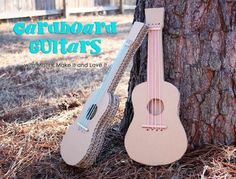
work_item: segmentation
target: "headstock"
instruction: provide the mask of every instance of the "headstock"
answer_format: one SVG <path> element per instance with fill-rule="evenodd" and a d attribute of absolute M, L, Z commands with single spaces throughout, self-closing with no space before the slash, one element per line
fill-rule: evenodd
<path fill-rule="evenodd" d="M 163 28 L 164 24 L 164 8 L 146 8 L 145 11 L 146 25 L 149 27 L 154 27 Z"/>
<path fill-rule="evenodd" d="M 134 23 L 128 35 L 127 40 L 128 43 L 133 43 L 136 39 L 138 35 L 143 28 L 145 28 L 145 24 L 140 22 L 134 22 Z"/>

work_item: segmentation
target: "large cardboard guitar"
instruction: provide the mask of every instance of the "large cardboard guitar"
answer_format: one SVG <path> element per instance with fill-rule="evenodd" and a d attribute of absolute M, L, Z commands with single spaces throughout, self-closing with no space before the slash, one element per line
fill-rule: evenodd
<path fill-rule="evenodd" d="M 125 69 L 131 60 L 136 51 L 141 44 L 144 38 L 147 33 L 147 28 L 144 24 L 139 22 L 135 22 L 129 34 L 127 39 L 124 44 L 117 56 L 117 57 L 104 78 L 103 82 L 100 88 L 91 95 L 87 101 L 79 117 L 68 129 L 62 140 L 61 145 L 61 155 L 65 162 L 70 165 L 81 167 L 86 167 L 93 164 L 97 156 L 101 149 L 104 139 L 105 132 L 108 127 L 110 127 L 111 122 L 115 115 L 119 104 L 119 100 L 117 96 L 113 94 L 116 87 Z"/>
<path fill-rule="evenodd" d="M 164 8 L 151 8 L 149 9 L 145 9 L 146 21 L 148 28 L 148 49 L 147 72 L 147 81 L 136 86 L 132 93 L 132 99 L 134 110 L 134 116 L 125 137 L 125 147 L 130 157 L 134 160 L 140 163 L 154 166 L 168 164 L 177 160 L 185 153 L 187 146 L 187 140 L 185 132 L 178 115 L 178 106 L 180 94 L 177 88 L 170 83 L 164 81 L 163 59 L 162 38 L 162 31 L 164 20 Z"/>

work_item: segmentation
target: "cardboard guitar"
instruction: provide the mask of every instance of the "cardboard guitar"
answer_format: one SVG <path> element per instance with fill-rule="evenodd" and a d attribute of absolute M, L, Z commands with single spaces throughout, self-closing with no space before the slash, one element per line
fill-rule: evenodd
<path fill-rule="evenodd" d="M 86 103 L 80 115 L 72 125 L 68 129 L 65 134 L 61 143 L 61 155 L 64 160 L 67 164 L 84 168 L 93 164 L 95 160 L 101 149 L 102 145 L 104 141 L 104 137 L 106 129 L 110 127 L 113 119 L 117 111 L 119 103 L 119 99 L 114 93 L 117 85 L 120 80 L 121 76 L 126 68 L 133 57 L 137 49 L 138 49 L 147 33 L 147 28 L 144 24 L 139 22 L 135 22 L 131 29 L 126 41 L 118 54 L 114 62 L 105 76 L 100 88 L 93 93 L 89 98 Z"/>
<path fill-rule="evenodd" d="M 187 147 L 187 140 L 185 132 L 179 118 L 178 108 L 179 106 L 179 99 L 180 95 L 178 89 L 170 83 L 164 81 L 163 55 L 162 42 L 162 30 L 164 22 L 164 8 L 150 8 L 145 10 L 146 23 L 148 27 L 148 48 L 147 71 L 147 81 L 136 86 L 132 93 L 132 99 L 134 111 L 134 115 L 125 137 L 125 147 L 130 158 L 140 163 L 154 166 L 168 164 L 180 159 L 185 152 Z"/>

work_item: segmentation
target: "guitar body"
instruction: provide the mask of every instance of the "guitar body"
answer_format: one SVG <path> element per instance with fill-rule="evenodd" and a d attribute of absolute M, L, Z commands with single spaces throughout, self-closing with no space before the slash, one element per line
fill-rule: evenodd
<path fill-rule="evenodd" d="M 110 93 L 105 93 L 101 101 L 97 105 L 97 111 L 95 115 L 91 120 L 89 124 L 89 131 L 85 131 L 78 126 L 79 117 L 68 129 L 62 140 L 61 145 L 61 155 L 64 160 L 67 164 L 82 167 L 82 168 L 92 164 L 99 153 L 100 150 L 104 141 L 104 137 L 106 129 L 110 127 L 112 123 L 111 122 L 117 111 L 118 110 L 119 102 L 118 96 L 114 95 Z M 88 99 L 81 113 L 81 115 L 86 112 L 88 108 L 91 104 L 91 102 L 94 97 L 99 92 L 94 92 Z M 71 140 L 75 138 L 77 140 Z"/>
<path fill-rule="evenodd" d="M 64 136 L 62 140 L 60 149 L 61 155 L 63 159 L 67 164 L 78 167 L 83 168 L 90 166 L 95 162 L 96 158 L 101 150 L 104 140 L 106 130 L 111 127 L 113 123 L 112 121 L 118 109 L 119 104 L 119 100 L 117 96 L 113 94 L 120 79 L 124 71 L 128 65 L 136 51 L 139 47 L 144 38 L 147 33 L 147 27 L 143 23 L 139 22 L 135 22 L 126 40 L 118 54 L 115 60 L 108 70 L 99 89 L 90 96 L 87 101 L 80 115 L 73 124 L 69 127 Z"/>
<path fill-rule="evenodd" d="M 125 147 L 129 156 L 134 160 L 140 163 L 153 166 L 160 165 L 168 164 L 177 160 L 180 159 L 185 152 L 187 148 L 187 140 L 185 132 L 183 127 L 178 116 L 179 92 L 174 85 L 164 81 L 161 83 L 162 93 L 160 98 L 164 105 L 164 109 L 162 113 L 163 122 L 167 127 L 167 129 L 160 131 L 152 130 L 148 131 L 144 128 L 142 126 L 145 122 L 146 119 L 149 114 L 149 110 L 147 109 L 147 105 L 150 100 L 147 95 L 148 93 L 147 82 L 141 83 L 135 87 L 132 93 L 132 99 L 134 111 L 134 116 L 125 137 Z"/>

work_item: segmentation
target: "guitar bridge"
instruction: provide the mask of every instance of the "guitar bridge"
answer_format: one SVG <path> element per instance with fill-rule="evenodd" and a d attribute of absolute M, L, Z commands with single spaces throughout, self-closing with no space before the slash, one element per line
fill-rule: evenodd
<path fill-rule="evenodd" d="M 160 131 L 167 129 L 167 126 L 165 125 L 142 125 L 142 128 L 144 128 L 148 130 L 157 130 L 155 131 L 162 130 Z"/>

